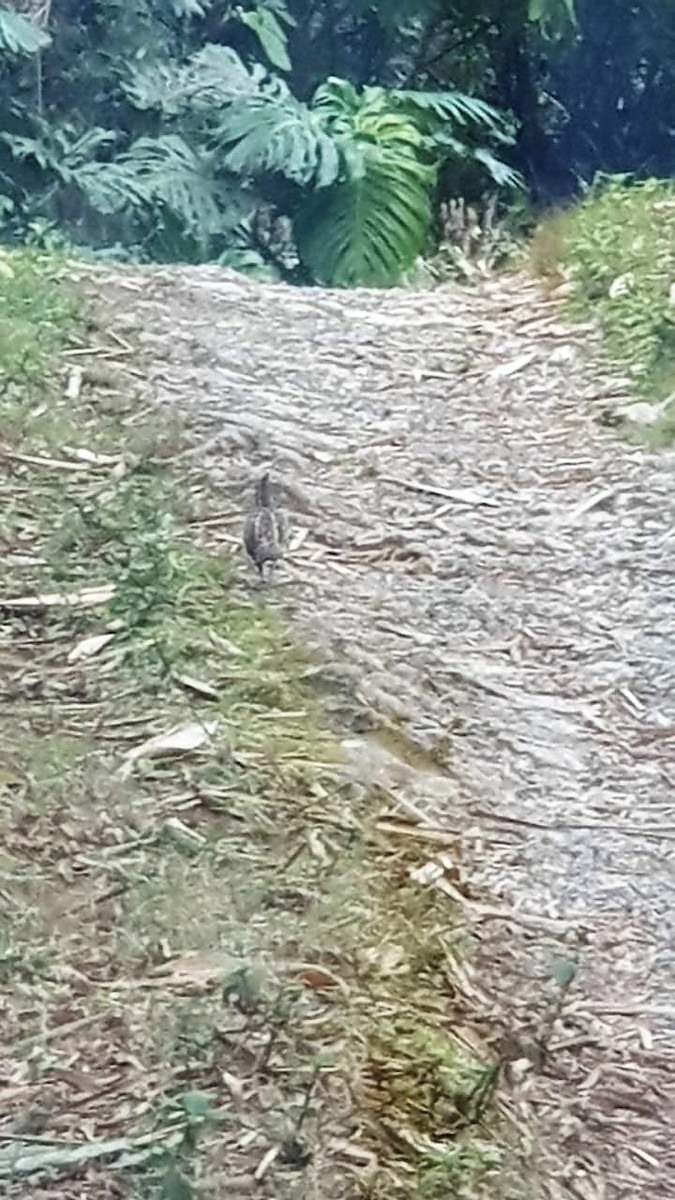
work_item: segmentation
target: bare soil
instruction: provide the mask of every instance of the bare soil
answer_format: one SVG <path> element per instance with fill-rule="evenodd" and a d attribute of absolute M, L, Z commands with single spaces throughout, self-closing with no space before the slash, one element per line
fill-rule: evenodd
<path fill-rule="evenodd" d="M 270 594 L 334 663 L 334 675 L 388 736 L 349 744 L 356 770 L 383 774 L 406 816 L 454 832 L 454 853 L 436 861 L 436 882 L 460 903 L 474 933 L 481 991 L 512 1033 L 504 1056 L 517 1061 L 510 1074 L 559 1161 L 550 1195 L 629 1200 L 675 1196 L 675 1088 L 674 859 L 675 691 L 673 451 L 654 454 L 630 445 L 596 421 L 601 412 L 627 399 L 627 383 L 602 368 L 595 331 L 569 327 L 531 281 L 511 276 L 474 289 L 341 293 L 258 285 L 213 268 L 89 274 L 103 324 L 121 348 L 117 365 L 144 401 L 167 406 L 167 455 L 176 412 L 188 428 L 195 493 L 195 526 L 235 546 L 253 470 L 269 463 L 295 532 L 291 553 Z M 580 963 L 556 1021 L 543 1036 L 554 958 Z"/>

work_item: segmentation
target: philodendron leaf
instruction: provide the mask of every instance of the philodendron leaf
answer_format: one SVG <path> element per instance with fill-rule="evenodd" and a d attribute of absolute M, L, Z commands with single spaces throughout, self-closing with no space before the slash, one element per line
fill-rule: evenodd
<path fill-rule="evenodd" d="M 263 51 L 271 65 L 284 72 L 291 71 L 291 63 L 288 53 L 286 35 L 278 18 L 270 8 L 261 5 L 251 10 L 238 10 L 238 19 L 257 36 Z"/>

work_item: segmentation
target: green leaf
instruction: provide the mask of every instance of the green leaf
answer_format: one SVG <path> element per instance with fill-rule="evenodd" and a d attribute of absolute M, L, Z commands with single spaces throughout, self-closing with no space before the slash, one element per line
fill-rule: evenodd
<path fill-rule="evenodd" d="M 261 94 L 242 98 L 228 107 L 214 135 L 215 139 L 225 150 L 224 163 L 230 170 L 242 175 L 253 175 L 265 172 L 276 172 L 297 183 L 325 187 L 335 182 L 340 172 L 340 155 L 334 139 L 324 131 L 317 116 L 290 95 Z"/>
<path fill-rule="evenodd" d="M 367 157 L 363 176 L 337 185 L 325 192 L 314 195 L 301 207 L 294 223 L 295 238 L 300 258 L 320 283 L 336 286 L 386 286 L 395 283 L 423 249 L 427 238 L 431 215 L 430 195 L 435 177 L 434 170 L 416 161 L 412 155 L 405 157 L 387 148 L 374 147 L 372 154 Z"/>
<path fill-rule="evenodd" d="M 220 214 L 215 200 L 210 164 L 207 156 L 196 151 L 177 135 L 167 134 L 158 138 L 140 138 L 133 144 L 128 152 L 117 161 L 117 165 L 125 168 L 135 190 L 140 185 L 146 196 L 164 205 L 181 218 L 186 228 L 208 234 L 220 229 Z"/>
<path fill-rule="evenodd" d="M 197 0 L 171 0 L 171 7 L 175 15 L 179 18 L 197 17 L 202 18 L 205 16 L 205 10 L 203 5 Z"/>
<path fill-rule="evenodd" d="M 101 1158 L 114 1158 L 133 1149 L 136 1144 L 133 1140 L 125 1138 L 117 1138 L 69 1145 L 65 1147 L 57 1146 L 38 1147 L 15 1144 L 0 1150 L 0 1178 L 15 1179 L 20 1176 L 45 1171 L 49 1171 L 55 1174 L 62 1172 L 67 1174 Z"/>
<path fill-rule="evenodd" d="M 125 93 L 139 110 L 153 109 L 171 117 L 187 108 L 197 112 L 211 112 L 228 104 L 240 96 L 256 94 L 267 73 L 260 64 L 254 64 L 249 71 L 234 50 L 229 47 L 208 43 L 188 60 L 187 64 L 144 62 L 133 65 L 122 83 Z"/>
<path fill-rule="evenodd" d="M 403 90 L 392 90 L 391 95 L 391 104 L 411 114 L 432 118 L 437 122 L 449 122 L 455 125 L 466 126 L 472 124 L 496 134 L 502 133 L 505 128 L 505 117 L 497 110 L 482 100 L 459 91 L 430 92 Z"/>
<path fill-rule="evenodd" d="M 389 94 L 381 88 L 366 88 L 361 95 L 346 81 L 329 79 L 316 93 L 311 106 L 338 146 L 343 164 L 342 177 L 326 193 L 312 197 L 299 209 L 294 224 L 299 257 L 318 281 L 337 286 L 371 285 L 384 286 L 395 283 L 425 247 L 431 219 L 431 193 L 437 174 L 428 154 L 425 136 L 408 115 L 393 108 Z"/>
<path fill-rule="evenodd" d="M 506 120 L 491 106 L 461 92 L 420 93 L 369 87 L 360 92 L 349 81 L 331 77 L 316 90 L 310 106 L 297 101 L 283 84 L 264 84 L 256 94 L 243 96 L 228 105 L 213 136 L 224 152 L 224 166 L 243 177 L 274 171 L 316 193 L 303 200 L 294 216 L 295 239 L 301 260 L 319 282 L 343 286 L 361 284 L 384 285 L 396 282 L 425 248 L 431 217 L 430 199 L 439 162 L 451 156 L 478 160 L 500 185 L 513 184 L 518 176 L 485 148 L 476 149 L 461 136 L 464 127 L 475 126 L 501 142 L 508 141 Z"/>
<path fill-rule="evenodd" d="M 265 0 L 265 7 L 272 12 L 278 19 L 281 22 L 292 28 L 297 27 L 297 22 L 286 6 L 283 0 Z"/>
<path fill-rule="evenodd" d="M 222 1119 L 222 1114 L 211 1106 L 208 1095 L 197 1091 L 191 1091 L 183 1094 L 179 1099 L 179 1104 L 192 1123 L 219 1123 Z"/>
<path fill-rule="evenodd" d="M 275 13 L 267 6 L 260 5 L 253 9 L 246 11 L 239 9 L 237 13 L 239 20 L 257 36 L 263 51 L 271 65 L 282 71 L 287 72 L 291 70 L 291 63 L 288 53 L 286 35 Z"/>
<path fill-rule="evenodd" d="M 264 976 L 260 968 L 254 965 L 238 967 L 228 975 L 223 990 L 224 998 L 232 999 L 242 1012 L 251 1013 L 257 1009 L 262 995 L 264 980 Z"/>
<path fill-rule="evenodd" d="M 278 282 L 280 278 L 280 271 L 271 263 L 266 262 L 260 253 L 252 248 L 241 246 L 234 246 L 229 248 L 220 255 L 218 259 L 219 264 L 251 278 L 269 282 Z"/>
<path fill-rule="evenodd" d="M 19 161 L 32 158 L 44 172 L 50 172 L 60 181 L 66 183 L 77 182 L 76 176 L 83 164 L 90 164 L 99 147 L 110 145 L 116 141 L 117 133 L 94 126 L 79 137 L 70 125 L 52 125 L 47 121 L 36 119 L 37 137 L 23 137 L 0 133 L 0 139 L 9 146 L 14 157 Z"/>
<path fill-rule="evenodd" d="M 356 118 L 364 103 L 364 99 L 351 82 L 334 77 L 330 77 L 317 88 L 312 100 L 312 109 L 320 115 L 322 122 L 333 134 L 346 133 L 351 129 Z M 374 93 L 379 98 L 380 89 L 371 89 L 371 104 Z"/>
<path fill-rule="evenodd" d="M 529 0 L 527 15 L 530 22 L 538 24 L 544 33 L 550 36 L 560 36 L 573 30 L 577 24 L 574 0 Z"/>
<path fill-rule="evenodd" d="M 158 1193 L 160 1200 L 194 1200 L 194 1190 L 190 1184 L 172 1162 L 167 1168 L 159 1183 Z"/>
<path fill-rule="evenodd" d="M 552 977 L 559 986 L 564 989 L 568 987 L 575 977 L 577 973 L 579 964 L 577 959 L 573 959 L 561 957 L 557 957 L 552 960 L 549 965 L 550 972 Z"/>
<path fill-rule="evenodd" d="M 51 45 L 51 37 L 30 19 L 17 11 L 0 7 L 0 49 L 16 55 L 31 55 Z"/>
<path fill-rule="evenodd" d="M 472 157 L 487 169 L 494 182 L 501 187 L 524 188 L 524 181 L 521 175 L 514 169 L 493 155 L 486 148 L 477 148 L 472 153 Z"/>
<path fill-rule="evenodd" d="M 72 180 L 86 196 L 93 208 L 104 215 L 127 211 L 153 217 L 155 232 L 160 233 L 168 214 L 174 219 L 174 233 L 183 230 L 203 244 L 211 237 L 237 225 L 244 214 L 238 197 L 228 191 L 220 202 L 221 183 L 214 178 L 212 161 L 207 153 L 195 150 L 176 134 L 167 134 L 157 138 L 138 138 L 126 153 L 108 163 L 87 162 L 74 172 Z"/>

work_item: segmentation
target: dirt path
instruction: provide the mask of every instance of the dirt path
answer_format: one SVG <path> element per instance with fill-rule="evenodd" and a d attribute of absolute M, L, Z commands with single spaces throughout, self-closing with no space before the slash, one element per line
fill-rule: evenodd
<path fill-rule="evenodd" d="M 457 830 L 457 863 L 447 877 L 476 926 L 483 985 L 521 1033 L 545 998 L 550 955 L 579 953 L 580 969 L 529 1095 L 564 1164 L 551 1194 L 631 1200 L 675 1196 L 675 1146 L 669 1129 L 675 1116 L 675 980 L 673 947 L 675 720 L 675 495 L 672 453 L 653 456 L 628 446 L 594 424 L 599 407 L 621 397 L 621 382 L 601 375 L 592 331 L 566 328 L 529 282 L 506 279 L 479 292 L 377 293 L 290 292 L 201 269 L 150 276 L 96 277 L 116 335 L 139 344 L 148 362 L 148 398 L 175 406 L 187 417 L 196 460 L 204 467 L 204 502 L 224 540 L 237 537 L 242 488 L 253 464 L 271 460 L 284 486 L 298 536 L 281 594 L 355 687 L 362 702 L 404 724 L 415 742 L 448 761 L 447 775 L 421 775 L 415 801 L 429 818 Z M 472 896 L 491 906 L 491 913 L 472 906 Z"/>

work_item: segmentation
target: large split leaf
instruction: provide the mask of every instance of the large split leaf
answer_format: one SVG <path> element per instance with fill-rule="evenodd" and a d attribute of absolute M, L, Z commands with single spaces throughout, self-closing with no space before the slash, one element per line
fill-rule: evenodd
<path fill-rule="evenodd" d="M 429 227 L 431 170 L 411 161 L 405 164 L 385 152 L 378 152 L 367 163 L 363 176 L 335 186 L 327 192 L 314 194 L 300 210 L 294 225 L 297 245 L 301 259 L 319 282 L 339 286 L 369 285 L 380 286 L 393 284 L 423 250 Z"/>
<path fill-rule="evenodd" d="M 267 92 L 234 101 L 226 110 L 217 130 L 216 137 L 225 150 L 224 163 L 230 170 L 242 175 L 266 172 L 277 172 L 300 184 L 312 184 L 316 187 L 326 187 L 336 180 L 339 170 L 339 150 L 334 140 L 323 128 L 320 119 L 304 105 L 288 94 L 279 96 Z"/>
<path fill-rule="evenodd" d="M 257 37 L 265 55 L 270 64 L 279 70 L 286 72 L 291 71 L 291 63 L 288 52 L 287 37 L 279 15 L 270 4 L 259 4 L 250 10 L 238 10 L 239 20 L 251 30 Z"/>
<path fill-rule="evenodd" d="M 16 55 L 29 55 L 34 54 L 50 45 L 51 37 L 28 17 L 19 12 L 0 6 L 0 50 Z"/>
<path fill-rule="evenodd" d="M 295 234 L 300 257 L 318 281 L 339 286 L 392 284 L 424 248 L 430 221 L 430 196 L 436 173 L 427 157 L 425 139 L 415 124 L 406 114 L 392 110 L 386 91 L 370 88 L 360 96 L 349 82 L 331 79 L 316 92 L 312 107 L 340 146 L 343 167 L 341 179 L 326 193 L 316 193 L 301 208 L 295 220 Z"/>

